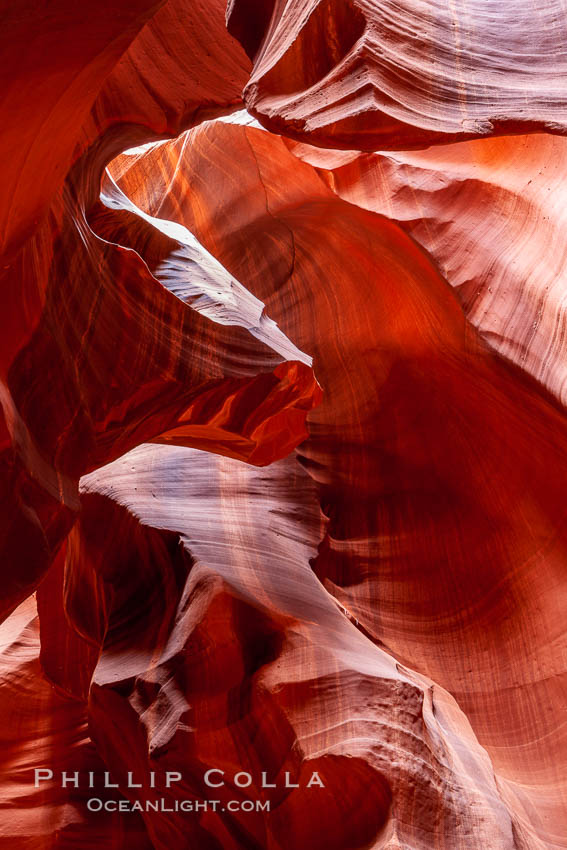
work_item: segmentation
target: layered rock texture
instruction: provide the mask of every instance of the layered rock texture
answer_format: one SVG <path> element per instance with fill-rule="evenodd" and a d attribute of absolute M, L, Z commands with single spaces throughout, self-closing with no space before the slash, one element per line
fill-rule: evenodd
<path fill-rule="evenodd" d="M 0 596 L 0 849 L 95 848 L 154 850 L 553 850 L 567 847 L 567 538 L 564 497 L 567 476 L 566 253 L 567 98 L 564 93 L 566 12 L 558 1 L 539 4 L 383 0 L 181 0 L 27 1 L 5 5 L 0 33 L 3 194 L 1 200 L 0 422 L 2 582 Z"/>

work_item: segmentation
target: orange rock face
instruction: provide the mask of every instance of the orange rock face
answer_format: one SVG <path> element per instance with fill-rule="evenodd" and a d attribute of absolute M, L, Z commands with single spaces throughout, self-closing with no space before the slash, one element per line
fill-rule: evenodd
<path fill-rule="evenodd" d="M 31 0 L 7 12 L 2 29 L 4 196 L 1 202 L 3 310 L 0 317 L 2 511 L 0 849 L 131 848 L 138 850 L 552 850 L 567 846 L 566 539 L 563 499 L 567 468 L 564 307 L 564 164 L 566 157 L 561 9 L 550 3 L 529 11 L 514 4 L 233 0 L 147 2 L 42 5 Z"/>
<path fill-rule="evenodd" d="M 229 30 L 241 41 L 254 65 L 245 93 L 246 105 L 268 129 L 323 146 L 364 150 L 411 148 L 481 136 L 538 131 L 565 134 L 567 127 L 561 84 L 567 70 L 559 29 L 564 25 L 561 0 L 554 0 L 528 8 L 492 0 L 474 0 L 469 4 L 440 0 L 298 0 L 229 0 L 227 21 Z"/>

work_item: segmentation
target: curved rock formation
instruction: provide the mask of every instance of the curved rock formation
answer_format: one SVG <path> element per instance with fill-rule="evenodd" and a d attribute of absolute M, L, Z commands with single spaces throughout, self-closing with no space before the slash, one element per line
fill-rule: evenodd
<path fill-rule="evenodd" d="M 330 522 L 314 565 L 315 572 L 366 633 L 410 667 L 426 674 L 454 694 L 493 760 L 503 796 L 517 816 L 516 840 L 528 846 L 560 846 L 564 827 L 565 745 L 559 712 L 565 673 L 556 648 L 566 640 L 561 626 L 562 582 L 556 571 L 564 556 L 562 492 L 565 458 L 565 415 L 528 376 L 493 355 L 464 316 L 454 293 L 417 245 L 395 223 L 337 199 L 308 164 L 294 161 L 283 141 L 253 128 L 214 123 L 191 132 L 188 138 L 156 147 L 141 157 L 123 157 L 113 167 L 125 192 L 147 210 L 184 223 L 236 276 L 245 277 L 285 332 L 314 357 L 314 368 L 323 389 L 323 403 L 308 416 L 310 439 L 299 448 L 304 465 L 321 487 L 321 505 Z M 228 184 L 227 148 L 238 158 L 241 179 L 224 192 L 227 215 L 207 204 L 207 186 Z"/>
<path fill-rule="evenodd" d="M 493 3 L 237 0 L 218 0 L 144 0 L 83 6 L 27 0 L 4 15 L 2 33 L 4 199 L 0 203 L 3 310 L 0 316 L 0 429 L 2 580 L 0 599 L 0 845 L 25 850 L 129 846 L 136 850 L 556 850 L 567 847 L 567 787 L 564 479 L 567 473 L 563 310 L 565 109 L 561 8 L 551 1 L 534 10 Z"/>
<path fill-rule="evenodd" d="M 90 770 L 98 774 L 106 768 L 88 735 L 86 708 L 84 703 L 55 689 L 44 673 L 39 661 L 40 639 L 36 600 L 32 595 L 0 627 L 0 762 L 2 774 L 2 817 L 0 821 L 0 847 L 21 850 L 31 847 L 44 848 L 82 847 L 86 848 L 127 846 L 139 850 L 152 850 L 143 822 L 134 814 L 127 820 L 116 813 L 89 813 L 87 801 L 92 791 L 70 787 L 64 791 L 55 783 L 34 785 L 34 771 L 46 765 L 55 770 L 67 771 L 71 777 L 76 770 L 87 777 Z M 110 798 L 112 791 L 101 792 L 103 797 Z"/>
<path fill-rule="evenodd" d="M 362 154 L 358 152 L 325 151 L 309 146 L 290 143 L 295 155 L 315 166 L 326 183 L 345 200 L 395 219 L 433 257 L 445 277 L 454 288 L 465 313 L 491 347 L 541 382 L 564 405 L 566 401 L 564 336 L 565 316 L 564 295 L 566 258 L 561 246 L 566 236 L 563 172 L 567 155 L 567 144 L 563 139 L 539 134 L 435 147 L 421 152 Z"/>
<path fill-rule="evenodd" d="M 100 177 L 106 158 L 129 138 L 139 138 L 143 128 L 131 125 L 117 137 L 117 123 L 144 121 L 146 135 L 169 132 L 199 115 L 211 113 L 235 98 L 238 83 L 229 76 L 223 91 L 216 84 L 217 70 L 205 84 L 189 84 L 185 92 L 174 91 L 170 105 L 167 100 L 172 82 L 166 75 L 153 80 L 155 100 L 133 107 L 130 119 L 114 88 L 122 85 L 128 97 L 134 71 L 161 31 L 176 27 L 175 7 L 167 7 L 144 32 L 108 82 L 113 114 L 102 90 L 90 119 L 71 136 L 65 129 L 65 144 L 73 144 L 75 152 L 90 144 L 71 169 L 62 188 L 58 187 L 67 149 L 51 139 L 58 161 L 44 163 L 46 184 L 52 193 L 51 205 L 15 258 L 3 267 L 7 308 L 3 315 L 2 396 L 6 435 L 3 454 L 5 497 L 16 501 L 4 517 L 7 563 L 21 562 L 21 538 L 27 553 L 23 566 L 7 574 L 0 609 L 7 613 L 36 587 L 68 530 L 78 506 L 77 483 L 80 475 L 118 456 L 143 440 L 154 439 L 198 445 L 262 464 L 283 456 L 305 436 L 304 415 L 320 394 L 307 360 L 262 314 L 262 306 L 218 268 L 210 269 L 210 256 L 197 244 L 193 246 L 192 267 L 196 300 L 202 285 L 213 309 L 193 308 L 162 286 L 142 257 L 128 246 L 99 237 L 88 224 L 88 212 L 98 204 Z M 211 281 L 217 274 L 231 291 L 232 312 L 220 322 Z M 150 227 L 162 265 L 179 250 L 179 243 Z M 36 215 L 46 187 L 41 184 L 25 195 L 31 205 L 27 216 Z M 205 9 L 197 4 L 191 14 L 202 25 Z M 25 169 L 18 190 L 26 192 Z M 145 92 L 142 79 L 138 81 L 139 98 Z M 65 119 L 79 121 L 74 112 Z M 17 205 L 17 192 L 10 201 Z"/>
<path fill-rule="evenodd" d="M 270 813 L 234 815 L 207 812 L 189 822 L 186 814 L 144 815 L 155 848 L 172 846 L 308 848 L 465 846 L 466 840 L 501 848 L 513 848 L 513 826 L 496 789 L 491 766 L 458 707 L 445 691 L 402 666 L 358 631 L 346 612 L 324 589 L 309 566 L 323 529 L 315 485 L 294 459 L 283 460 L 262 471 L 192 450 L 145 445 L 82 480 L 83 513 L 70 536 L 66 604 L 72 624 L 101 649 L 89 696 L 91 735 L 124 792 L 133 799 L 147 798 L 150 772 L 156 773 L 155 797 L 210 799 L 202 778 L 207 769 L 224 770 L 226 785 L 214 791 L 223 806 L 236 797 L 271 801 Z M 105 623 L 85 623 L 85 613 L 94 588 Z M 252 785 L 240 789 L 232 777 L 243 771 L 255 778 Z M 144 789 L 126 789 L 127 771 L 134 769 Z M 167 771 L 178 771 L 184 778 L 169 790 L 163 782 Z M 326 787 L 306 787 L 315 771 Z M 299 788 L 285 789 L 286 773 Z M 276 788 L 261 788 L 262 775 Z M 418 822 L 412 815 L 417 809 L 425 814 Z"/>
<path fill-rule="evenodd" d="M 562 82 L 566 74 L 566 58 L 563 41 L 564 11 L 560 0 L 530 6 L 482 0 L 467 3 L 414 0 L 286 0 L 229 0 L 228 29 L 240 40 L 255 65 L 244 93 L 247 107 L 269 130 L 322 146 L 366 150 L 411 148 L 481 136 L 540 131 L 565 134 L 567 127 Z"/>

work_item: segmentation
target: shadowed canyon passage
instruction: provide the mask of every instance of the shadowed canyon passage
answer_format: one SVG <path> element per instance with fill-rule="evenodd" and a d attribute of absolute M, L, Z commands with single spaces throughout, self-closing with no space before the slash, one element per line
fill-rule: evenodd
<path fill-rule="evenodd" d="M 34 114 L 17 109 L 10 86 L 4 143 L 19 177 L 2 209 L 4 312 L 1 321 L 3 622 L 0 626 L 0 848 L 183 848 L 205 850 L 546 850 L 567 847 L 567 783 L 564 483 L 567 469 L 564 369 L 564 101 L 550 75 L 564 69 L 559 4 L 549 3 L 528 19 L 494 4 L 236 0 L 220 2 L 107 3 L 82 15 L 60 0 L 47 12 L 31 1 L 7 19 L 6 32 L 29 47 L 7 61 L 3 77 L 38 105 Z M 58 782 L 61 771 L 110 776 L 117 788 Z M 213 789 L 203 780 L 208 770 L 221 771 L 226 783 Z M 34 786 L 35 768 L 53 771 L 53 777 Z M 509 48 L 495 37 L 504 24 L 511 30 Z M 183 812 L 176 803 L 219 801 Z"/>

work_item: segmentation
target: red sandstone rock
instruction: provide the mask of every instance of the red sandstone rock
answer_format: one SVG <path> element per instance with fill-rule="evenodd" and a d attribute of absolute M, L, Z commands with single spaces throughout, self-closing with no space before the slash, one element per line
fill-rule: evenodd
<path fill-rule="evenodd" d="M 226 83 L 218 84 L 219 70 L 205 40 L 189 64 L 205 56 L 211 67 L 209 77 L 193 84 L 189 78 L 182 91 L 163 69 L 150 85 L 139 66 L 153 43 L 176 30 L 181 7 L 169 4 L 143 32 L 100 93 L 92 115 L 82 128 L 66 64 L 67 46 L 75 62 L 85 62 L 89 54 L 67 44 L 75 20 L 75 36 L 80 42 L 81 26 L 88 30 L 92 50 L 98 43 L 90 29 L 92 19 L 65 17 L 67 4 L 55 4 L 52 25 L 65 18 L 65 50 L 58 54 L 42 36 L 43 19 L 34 20 L 30 44 L 39 41 L 46 55 L 35 69 L 54 98 L 58 92 L 50 73 L 64 90 L 50 121 L 71 97 L 74 109 L 57 119 L 62 141 L 46 127 L 49 157 L 42 160 L 43 182 L 26 183 L 28 167 L 40 165 L 28 156 L 16 191 L 7 197 L 6 212 L 19 235 L 9 242 L 2 274 L 5 297 L 0 350 L 4 428 L 3 457 L 5 498 L 13 501 L 3 516 L 6 564 L 7 570 L 0 610 L 6 614 L 36 587 L 68 531 L 78 506 L 77 483 L 80 475 L 123 453 L 141 441 L 154 439 L 217 450 L 261 465 L 283 456 L 305 436 L 304 415 L 320 395 L 306 357 L 292 346 L 262 313 L 262 307 L 217 264 L 213 269 L 209 257 L 198 244 L 192 246 L 193 297 L 198 301 L 202 282 L 210 311 L 195 309 L 164 287 L 124 237 L 124 245 L 99 237 L 89 225 L 88 214 L 96 209 L 104 160 L 131 139 L 171 132 L 205 114 L 233 107 L 243 71 L 239 50 L 223 28 L 223 20 L 201 5 L 192 6 L 189 21 L 198 33 L 207 14 L 208 38 L 216 39 L 209 20 L 216 20 L 229 49 Z M 143 239 L 151 238 L 163 265 L 180 247 L 154 227 L 146 225 Z M 232 310 L 221 322 L 215 313 L 216 278 L 231 292 Z M 111 42 L 119 57 L 136 32 L 115 20 L 123 41 Z M 35 135 L 32 150 L 43 157 L 34 115 L 27 111 L 25 132 Z M 85 118 L 99 87 L 82 82 Z M 15 39 L 22 21 L 7 22 L 2 37 Z M 100 49 L 109 63 L 107 44 L 109 23 L 102 25 Z M 34 232 L 15 255 L 15 246 L 31 228 Z M 17 88 L 17 71 L 28 55 L 23 53 L 10 81 Z M 11 132 L 27 138 L 13 116 Z M 62 184 L 71 154 L 78 157 Z M 49 209 L 38 217 L 49 189 Z M 30 208 L 19 205 L 18 192 L 23 192 Z M 18 216 L 26 212 L 26 225 L 20 228 Z M 215 50 L 226 52 L 219 35 Z M 8 132 L 6 144 L 15 145 Z"/>
<path fill-rule="evenodd" d="M 530 6 L 486 0 L 466 4 L 441 0 L 289 0 L 229 0 L 228 29 L 240 40 L 255 65 L 244 95 L 248 108 L 268 129 L 322 146 L 363 150 L 411 148 L 481 136 L 540 131 L 565 134 L 567 128 L 562 83 L 567 73 L 561 30 L 564 12 L 560 0 Z"/>
<path fill-rule="evenodd" d="M 271 801 L 270 813 L 205 813 L 188 821 L 186 814 L 144 814 L 154 847 L 165 848 L 176 842 L 206 847 L 337 848 L 465 845 L 511 847 L 513 825 L 497 791 L 489 761 L 453 700 L 435 684 L 403 667 L 359 631 L 345 610 L 327 593 L 309 566 L 323 531 L 315 484 L 292 457 L 259 472 L 238 462 L 186 449 L 144 446 L 81 480 L 83 512 L 70 537 L 68 613 L 75 628 L 82 629 L 93 583 L 98 583 L 105 627 L 94 624 L 86 637 L 101 644 L 101 654 L 93 676 L 89 702 L 91 735 L 124 792 L 133 800 L 147 798 L 151 770 L 157 775 L 153 797 L 211 799 L 202 777 L 208 769 L 222 770 L 227 783 L 212 793 L 224 805 L 234 798 Z M 254 779 L 250 787 L 239 788 L 232 778 L 244 770 Z M 127 770 L 134 770 L 145 789 L 127 789 Z M 168 790 L 164 779 L 168 770 L 184 776 Z M 315 771 L 326 787 L 305 787 Z M 277 788 L 262 789 L 262 774 Z M 286 775 L 300 788 L 285 789 Z"/>
<path fill-rule="evenodd" d="M 548 135 L 537 135 L 487 140 L 432 148 L 426 151 L 379 154 L 322 150 L 309 146 L 289 143 L 294 153 L 317 168 L 319 175 L 344 199 L 397 221 L 435 260 L 448 282 L 453 286 L 465 313 L 490 346 L 541 382 L 564 405 L 566 400 L 564 336 L 565 310 L 564 300 L 565 254 L 559 247 L 566 238 L 563 174 L 567 155 L 567 142 Z"/>
<path fill-rule="evenodd" d="M 314 356 L 314 368 L 323 389 L 323 403 L 308 416 L 310 439 L 300 447 L 300 457 L 313 478 L 321 484 L 321 504 L 330 521 L 313 567 L 327 589 L 341 601 L 368 635 L 383 645 L 407 666 L 426 674 L 456 696 L 492 759 L 503 797 L 514 819 L 518 841 L 553 846 L 564 832 L 565 744 L 561 723 L 563 669 L 555 650 L 562 642 L 562 583 L 556 571 L 563 558 L 562 492 L 566 461 L 564 412 L 527 376 L 492 353 L 464 317 L 456 296 L 415 242 L 390 220 L 338 200 L 306 164 L 292 162 L 283 141 L 257 130 L 216 123 L 191 132 L 188 138 L 150 151 L 146 178 L 158 174 L 154 202 L 168 217 L 185 223 L 234 275 L 245 279 L 289 337 Z M 203 175 L 206 185 L 226 185 L 228 164 L 222 152 L 229 149 L 238 157 L 240 178 L 224 196 L 227 210 L 215 215 L 199 182 L 184 192 L 184 173 Z M 128 171 L 123 158 L 117 165 L 123 189 L 141 203 L 141 158 Z M 186 166 L 176 167 L 180 153 Z"/>
<path fill-rule="evenodd" d="M 89 847 L 221 850 L 549 850 L 566 847 L 565 614 L 563 483 L 567 472 L 562 275 L 564 141 L 546 134 L 446 144 L 478 136 L 565 130 L 560 8 L 491 4 L 232 0 L 226 14 L 220 0 L 80 4 L 29 1 L 7 10 L 2 23 L 2 135 L 0 401 L 2 588 L 0 599 L 0 846 L 28 850 Z M 164 796 L 170 801 L 220 799 L 220 810 L 89 813 L 90 788 L 61 786 L 60 773 L 108 772 L 117 789 L 96 787 L 96 796 L 131 805 Z M 208 119 L 239 109 L 243 90 L 249 110 L 272 132 Z M 228 811 L 234 799 L 270 802 L 271 811 Z M 208 768 L 225 773 L 213 796 L 203 779 Z M 34 788 L 35 768 L 53 771 L 53 780 Z M 179 138 L 120 154 L 128 147 L 182 133 Z M 165 771 L 182 774 L 168 789 Z"/>

